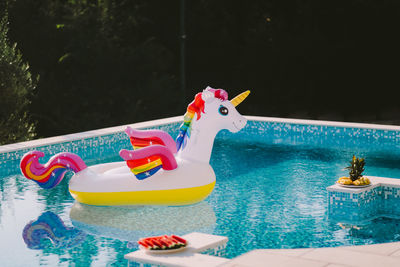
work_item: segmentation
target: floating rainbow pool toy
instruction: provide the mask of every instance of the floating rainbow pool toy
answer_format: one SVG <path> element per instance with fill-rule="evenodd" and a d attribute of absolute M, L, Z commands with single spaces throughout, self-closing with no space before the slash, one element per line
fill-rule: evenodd
<path fill-rule="evenodd" d="M 37 182 L 41 187 L 49 189 L 57 185 L 62 179 L 67 171 L 76 172 L 69 182 L 69 190 L 72 196 L 79 202 L 92 205 L 186 205 L 196 203 L 207 197 L 213 190 L 215 183 L 215 174 L 209 163 L 215 136 L 221 129 L 227 129 L 232 132 L 238 132 L 246 125 L 247 120 L 237 112 L 235 107 L 239 104 L 249 95 L 250 91 L 243 92 L 232 100 L 228 100 L 228 93 L 224 90 L 207 87 L 204 91 L 196 95 L 194 101 L 190 103 L 184 116 L 184 121 L 180 128 L 176 143 L 169 134 L 160 130 L 136 130 L 129 127 L 125 131 L 129 137 L 134 150 L 122 149 L 119 154 L 125 161 L 95 165 L 88 167 L 79 156 L 66 152 L 55 155 L 44 166 L 37 160 L 45 155 L 38 151 L 27 152 L 22 159 L 20 166 L 24 176 Z"/>

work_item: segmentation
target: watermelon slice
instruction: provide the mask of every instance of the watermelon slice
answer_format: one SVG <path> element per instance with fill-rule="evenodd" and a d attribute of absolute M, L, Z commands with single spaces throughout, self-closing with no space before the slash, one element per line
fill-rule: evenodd
<path fill-rule="evenodd" d="M 157 240 L 164 246 L 164 247 L 169 248 L 171 247 L 171 243 L 166 239 L 162 237 Z"/>
<path fill-rule="evenodd" d="M 139 244 L 144 246 L 147 249 L 151 249 L 155 248 L 155 245 L 147 239 L 142 238 L 142 240 L 141 238 L 138 242 Z"/>
<path fill-rule="evenodd" d="M 157 245 L 155 246 L 157 246 L 161 249 L 165 249 L 167 247 L 165 246 L 160 242 L 158 238 L 153 238 L 149 241 L 154 242 L 152 243 Z"/>
<path fill-rule="evenodd" d="M 139 240 L 138 243 L 140 245 L 147 249 L 151 248 L 150 247 L 148 244 L 143 241 Z"/>
<path fill-rule="evenodd" d="M 176 242 L 175 242 L 172 240 L 167 236 L 164 236 L 160 239 L 167 244 L 167 247 L 171 249 L 175 247 L 176 246 Z"/>
<path fill-rule="evenodd" d="M 171 235 L 172 238 L 185 245 L 187 244 L 187 241 L 181 237 L 180 237 L 176 235 Z"/>
<path fill-rule="evenodd" d="M 155 249 L 153 250 L 157 249 L 161 249 L 161 247 L 157 245 L 154 241 L 155 240 L 147 239 L 146 242 L 150 244 L 151 244 L 150 249 Z"/>

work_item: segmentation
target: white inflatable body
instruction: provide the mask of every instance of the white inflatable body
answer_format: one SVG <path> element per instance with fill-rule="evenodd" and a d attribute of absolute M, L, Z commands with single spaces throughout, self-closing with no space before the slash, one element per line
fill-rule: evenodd
<path fill-rule="evenodd" d="M 162 169 L 149 178 L 144 180 L 137 180 L 136 178 L 127 166 L 125 162 L 118 162 L 95 165 L 77 173 L 71 179 L 69 185 L 70 192 L 75 199 L 82 203 L 94 205 L 132 205 L 133 202 L 137 205 L 183 205 L 192 204 L 200 201 L 207 197 L 213 190 L 215 183 L 215 174 L 211 166 L 207 163 L 196 162 L 178 159 L 178 168 L 170 171 L 166 171 Z"/>

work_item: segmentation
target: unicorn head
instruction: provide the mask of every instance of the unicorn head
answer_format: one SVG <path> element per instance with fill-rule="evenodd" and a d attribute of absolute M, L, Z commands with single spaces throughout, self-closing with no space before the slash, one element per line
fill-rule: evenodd
<path fill-rule="evenodd" d="M 184 116 L 184 122 L 181 126 L 179 135 L 176 142 L 177 144 L 178 156 L 182 158 L 189 158 L 193 160 L 209 161 L 210 157 L 214 138 L 220 130 L 226 129 L 232 132 L 238 132 L 246 125 L 247 121 L 243 116 L 239 114 L 235 107 L 239 104 L 249 95 L 250 91 L 244 92 L 230 101 L 227 92 L 222 89 L 214 89 L 208 86 L 204 91 L 196 95 L 194 101 L 190 103 Z"/>
<path fill-rule="evenodd" d="M 221 89 L 214 89 L 207 87 L 202 94 L 202 99 L 206 102 L 205 113 L 205 117 L 207 117 L 208 123 L 209 125 L 213 125 L 217 131 L 217 132 L 221 130 L 226 129 L 234 133 L 235 133 L 242 129 L 246 125 L 247 121 L 236 109 L 235 107 L 246 98 L 250 91 L 247 91 L 241 94 L 241 95 L 246 94 L 239 103 L 238 98 L 240 95 L 234 99 L 229 102 L 227 92 Z"/>

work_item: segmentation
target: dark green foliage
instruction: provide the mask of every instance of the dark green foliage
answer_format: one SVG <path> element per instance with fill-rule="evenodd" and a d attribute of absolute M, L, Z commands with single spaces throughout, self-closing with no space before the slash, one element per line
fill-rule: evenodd
<path fill-rule="evenodd" d="M 20 0 L 12 3 L 10 8 L 13 12 L 12 24 L 15 38 L 24 44 L 23 50 L 35 70 L 39 72 L 41 79 L 38 85 L 38 92 L 32 109 L 38 120 L 38 134 L 42 136 L 56 135 L 136 122 L 185 113 L 176 105 L 180 102 L 175 69 L 179 68 L 175 63 L 177 45 L 163 38 L 167 35 L 171 37 L 179 20 L 171 22 L 166 20 L 165 8 L 169 5 L 168 1 L 59 1 L 49 0 L 40 1 Z M 152 10 L 155 5 L 159 5 L 157 9 Z"/>
<path fill-rule="evenodd" d="M 365 162 L 364 158 L 359 159 L 353 155 L 352 161 L 350 161 L 350 166 L 349 166 L 345 168 L 349 170 L 349 176 L 352 181 L 354 181 L 358 179 L 363 176 L 362 173 L 364 170 Z"/>
<path fill-rule="evenodd" d="M 10 39 L 17 42 L 26 60 L 30 63 L 32 71 L 41 76 L 31 108 L 34 119 L 38 120 L 37 131 L 39 136 L 50 136 L 183 114 L 194 94 L 208 85 L 229 90 L 231 97 L 247 89 L 253 93 L 239 109 L 240 113 L 252 115 L 359 121 L 400 120 L 400 109 L 395 96 L 400 85 L 398 77 L 400 57 L 400 40 L 397 33 L 400 26 L 400 1 L 394 0 L 345 1 L 211 0 L 185 0 L 186 56 L 186 100 L 182 99 L 179 83 L 180 53 L 180 0 L 87 0 L 83 1 L 41 0 L 5 0 L 9 3 Z"/>
<path fill-rule="evenodd" d="M 28 113 L 28 108 L 30 103 L 30 99 L 37 83 L 37 79 L 33 78 L 29 70 L 29 65 L 23 61 L 22 56 L 16 47 L 16 44 L 11 45 L 7 37 L 8 31 L 8 20 L 7 13 L 0 13 L 0 144 L 10 143 L 32 139 L 35 135 L 35 123 L 32 122 Z"/>
<path fill-rule="evenodd" d="M 245 114 L 286 117 L 319 118 L 343 120 L 370 121 L 381 119 L 396 119 L 396 115 L 384 114 L 383 110 L 392 108 L 400 113 L 397 99 L 389 96 L 395 95 L 400 84 L 396 74 L 399 70 L 398 63 L 400 59 L 400 39 L 395 33 L 400 26 L 400 1 L 393 0 L 385 1 L 374 0 L 370 1 L 296 1 L 264 0 L 256 1 L 205 0 L 201 1 L 190 1 L 188 13 L 188 51 L 191 51 L 188 74 L 188 88 L 196 88 L 204 81 L 235 91 L 251 88 L 253 97 L 249 97 L 247 104 L 238 109 Z M 358 107 L 353 106 L 356 98 Z"/>

